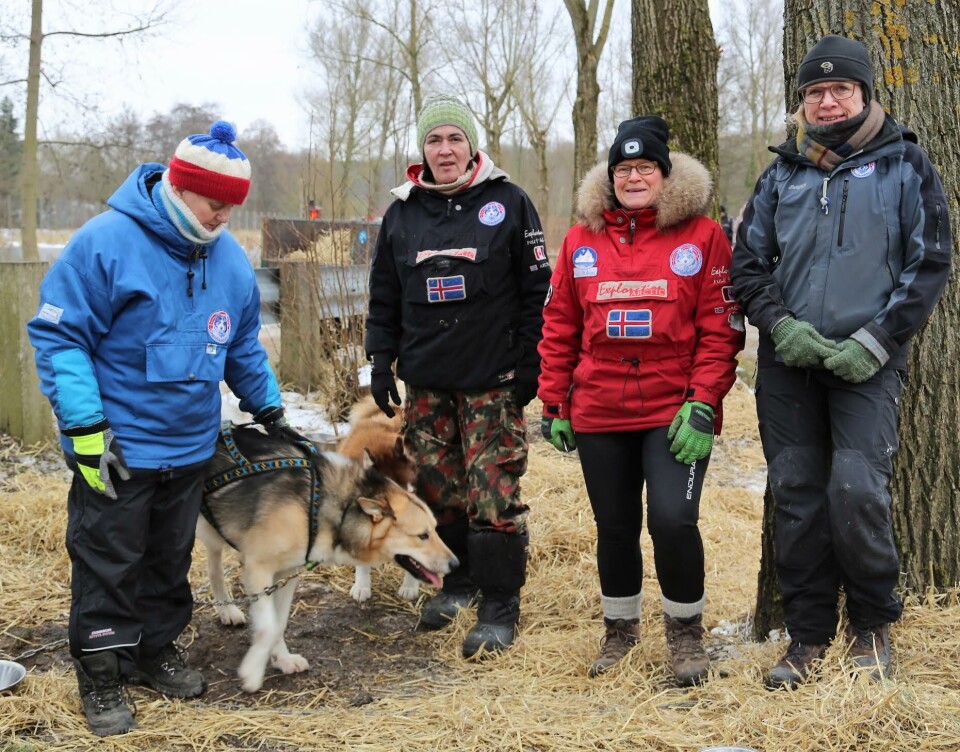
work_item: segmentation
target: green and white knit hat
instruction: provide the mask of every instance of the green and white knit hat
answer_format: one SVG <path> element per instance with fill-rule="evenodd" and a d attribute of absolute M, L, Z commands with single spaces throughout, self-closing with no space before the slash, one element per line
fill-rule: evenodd
<path fill-rule="evenodd" d="M 460 128 L 465 134 L 469 142 L 471 157 L 477 151 L 478 145 L 477 132 L 471 112 L 463 102 L 451 95 L 437 95 L 429 98 L 425 101 L 417 119 L 417 137 L 419 146 L 422 152 L 425 140 L 428 133 L 435 128 L 445 125 L 450 125 Z"/>

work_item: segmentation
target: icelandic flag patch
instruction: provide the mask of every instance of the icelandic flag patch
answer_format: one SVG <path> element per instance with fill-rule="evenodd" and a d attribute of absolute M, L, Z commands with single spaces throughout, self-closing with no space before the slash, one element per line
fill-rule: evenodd
<path fill-rule="evenodd" d="M 446 277 L 433 277 L 427 279 L 427 286 L 428 302 L 435 303 L 466 299 L 465 283 L 463 274 Z"/>
<path fill-rule="evenodd" d="M 652 314 L 650 309 L 627 310 L 621 309 L 608 311 L 606 325 L 608 338 L 634 338 L 638 339 L 649 338 L 652 333 Z"/>

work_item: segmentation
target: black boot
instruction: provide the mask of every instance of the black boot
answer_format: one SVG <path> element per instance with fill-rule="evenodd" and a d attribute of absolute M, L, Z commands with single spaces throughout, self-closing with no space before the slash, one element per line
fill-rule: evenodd
<path fill-rule="evenodd" d="M 126 733 L 138 727 L 125 694 L 117 654 L 111 651 L 103 650 L 77 660 L 77 675 L 83 710 L 90 729 L 94 734 L 100 737 Z"/>
<path fill-rule="evenodd" d="M 459 566 L 449 574 L 445 575 L 441 591 L 426 602 L 421 610 L 419 628 L 429 631 L 438 630 L 448 625 L 457 615 L 460 609 L 470 608 L 477 599 L 478 589 L 471 579 L 468 561 L 467 535 L 468 529 L 468 519 L 464 516 L 447 525 L 438 526 L 437 532 L 442 541 L 449 547 L 459 561 Z"/>
<path fill-rule="evenodd" d="M 138 661 L 135 672 L 130 679 L 131 684 L 146 685 L 167 696 L 182 698 L 191 698 L 201 695 L 207 688 L 206 682 L 201 672 L 187 667 L 182 652 L 175 643 L 168 643 L 156 655 Z"/>
<path fill-rule="evenodd" d="M 471 532 L 467 540 L 473 579 L 482 592 L 478 613 L 478 622 L 467 635 L 462 646 L 462 653 L 465 658 L 481 657 L 485 654 L 502 652 L 512 646 L 518 629 L 520 610 L 519 592 L 525 581 L 528 534 L 510 534 L 491 531 Z"/>

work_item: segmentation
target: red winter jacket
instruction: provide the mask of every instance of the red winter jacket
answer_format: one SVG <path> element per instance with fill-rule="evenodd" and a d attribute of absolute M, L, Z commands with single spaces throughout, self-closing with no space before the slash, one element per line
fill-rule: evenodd
<path fill-rule="evenodd" d="M 669 425 L 685 400 L 697 400 L 716 408 L 716 432 L 720 430 L 721 401 L 735 381 L 736 358 L 744 343 L 744 320 L 730 289 L 731 247 L 719 225 L 702 214 L 709 204 L 711 188 L 709 173 L 695 158 L 673 152 L 671 173 L 663 182 L 657 208 L 628 212 L 616 207 L 606 164 L 596 166 L 584 179 L 579 196 L 579 222 L 567 233 L 554 269 L 545 307 L 538 397 L 544 402 L 544 415 L 571 419 L 574 431 L 591 433 L 639 430 Z"/>

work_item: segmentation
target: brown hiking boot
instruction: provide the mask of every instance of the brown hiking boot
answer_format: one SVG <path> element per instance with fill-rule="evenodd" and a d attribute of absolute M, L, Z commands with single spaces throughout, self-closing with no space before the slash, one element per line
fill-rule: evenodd
<path fill-rule="evenodd" d="M 848 655 L 857 669 L 867 670 L 873 679 L 879 681 L 889 675 L 891 657 L 889 635 L 889 624 L 883 624 L 869 628 L 859 629 L 848 624 L 846 632 L 848 638 L 852 643 Z"/>
<path fill-rule="evenodd" d="M 765 681 L 765 686 L 770 689 L 796 688 L 808 675 L 814 667 L 815 663 L 823 659 L 827 648 L 827 644 L 804 644 L 795 640 L 790 643 L 785 654 L 779 663 L 766 674 Z"/>
<path fill-rule="evenodd" d="M 703 647 L 703 637 L 702 616 L 698 615 L 691 619 L 677 619 L 664 615 L 667 644 L 671 654 L 672 669 L 680 686 L 700 685 L 706 678 L 709 670 L 709 659 Z"/>
<path fill-rule="evenodd" d="M 599 676 L 624 658 L 627 654 L 638 642 L 638 619 L 617 619 L 611 621 L 604 618 L 605 634 L 601 641 L 600 653 L 590 666 L 587 674 L 592 678 Z"/>

